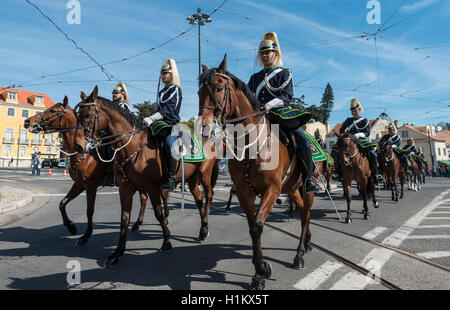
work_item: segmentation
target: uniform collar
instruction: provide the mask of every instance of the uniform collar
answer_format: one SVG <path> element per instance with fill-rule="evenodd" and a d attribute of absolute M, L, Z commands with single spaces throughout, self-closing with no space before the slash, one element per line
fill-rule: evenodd
<path fill-rule="evenodd" d="M 263 68 L 264 73 L 269 73 L 277 68 L 277 66 L 275 65 L 271 67 L 266 69 L 267 68 Z"/>

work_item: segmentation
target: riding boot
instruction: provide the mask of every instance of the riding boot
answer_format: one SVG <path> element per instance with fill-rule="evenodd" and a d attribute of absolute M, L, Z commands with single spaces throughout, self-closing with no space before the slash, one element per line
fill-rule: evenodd
<path fill-rule="evenodd" d="M 167 168 L 168 175 L 164 182 L 161 184 L 160 188 L 162 189 L 166 189 L 169 191 L 173 191 L 174 189 L 176 173 L 177 160 L 173 158 L 170 150 L 168 150 L 168 147 L 164 147 L 165 161 Z"/>
<path fill-rule="evenodd" d="M 377 161 L 377 157 L 375 152 L 370 150 L 368 151 L 369 163 L 371 172 L 371 176 L 375 184 L 378 184 L 379 180 L 384 178 L 378 173 Z"/>
<path fill-rule="evenodd" d="M 114 187 L 115 185 L 113 169 L 113 164 L 111 163 L 107 163 L 104 171 L 103 182 L 103 186 L 110 186 Z"/>
<path fill-rule="evenodd" d="M 315 179 L 312 174 L 313 172 L 313 163 L 311 147 L 308 139 L 301 129 L 299 129 L 294 131 L 294 135 L 296 139 L 297 147 L 297 154 L 299 158 L 300 166 L 302 171 L 304 184 L 304 189 L 306 193 L 312 193 L 320 191 L 321 189 L 319 185 L 315 183 Z"/>

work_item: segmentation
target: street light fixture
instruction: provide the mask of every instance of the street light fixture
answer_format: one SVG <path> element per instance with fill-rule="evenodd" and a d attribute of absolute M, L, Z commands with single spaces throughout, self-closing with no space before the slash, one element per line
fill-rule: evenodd
<path fill-rule="evenodd" d="M 193 25 L 198 24 L 198 57 L 199 77 L 201 73 L 201 44 L 200 39 L 201 41 L 200 32 L 200 27 L 205 25 L 205 23 L 209 23 L 213 21 L 212 20 L 208 14 L 201 14 L 201 10 L 202 9 L 198 8 L 196 13 L 192 15 L 187 17 L 187 19 L 189 22 L 189 24 Z"/>

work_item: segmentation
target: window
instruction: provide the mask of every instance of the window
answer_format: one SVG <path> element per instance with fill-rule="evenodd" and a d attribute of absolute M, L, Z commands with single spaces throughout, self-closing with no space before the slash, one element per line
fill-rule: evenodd
<path fill-rule="evenodd" d="M 5 145 L 4 148 L 4 155 L 10 156 L 12 153 L 12 146 L 8 145 Z"/>
<path fill-rule="evenodd" d="M 29 110 L 23 109 L 22 112 L 22 117 L 24 118 L 28 118 L 29 116 Z"/>
<path fill-rule="evenodd" d="M 40 144 L 41 140 L 40 142 L 40 134 L 38 133 L 34 133 L 33 138 L 33 144 Z"/>
<path fill-rule="evenodd" d="M 408 131 L 402 131 L 401 134 L 402 138 L 408 138 Z"/>
<path fill-rule="evenodd" d="M 9 142 L 12 142 L 13 141 L 14 129 L 12 128 L 6 128 L 5 131 L 5 140 Z"/>
<path fill-rule="evenodd" d="M 44 97 L 42 96 L 36 96 L 36 104 L 43 104 L 44 100 Z"/>
<path fill-rule="evenodd" d="M 19 156 L 25 156 L 26 152 L 26 146 L 19 146 Z"/>
<path fill-rule="evenodd" d="M 46 152 L 47 154 L 51 154 L 52 148 L 50 147 L 46 147 Z"/>
<path fill-rule="evenodd" d="M 21 143 L 25 143 L 27 139 L 27 129 L 21 129 L 20 132 L 20 141 Z"/>
<path fill-rule="evenodd" d="M 441 150 L 442 149 L 438 148 L 438 153 L 439 157 L 441 154 Z"/>
<path fill-rule="evenodd" d="M 40 111 L 36 111 L 36 114 L 34 115 L 37 115 L 41 113 Z"/>
<path fill-rule="evenodd" d="M 13 116 L 14 118 L 15 114 L 15 108 L 10 108 L 9 106 L 7 114 L 9 116 Z"/>
<path fill-rule="evenodd" d="M 32 151 L 34 155 L 35 152 L 40 152 L 40 147 L 34 147 Z"/>
<path fill-rule="evenodd" d="M 15 92 L 8 92 L 8 100 L 15 101 L 17 100 L 17 93 Z"/>

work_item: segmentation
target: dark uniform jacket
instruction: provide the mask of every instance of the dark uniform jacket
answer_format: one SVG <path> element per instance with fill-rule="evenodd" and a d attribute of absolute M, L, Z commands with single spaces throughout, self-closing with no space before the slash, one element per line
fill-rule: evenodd
<path fill-rule="evenodd" d="M 417 154 L 418 152 L 418 151 L 415 145 L 405 145 L 403 148 L 403 150 L 405 150 L 411 153 Z"/>
<path fill-rule="evenodd" d="M 340 130 L 340 134 L 344 133 L 346 128 L 347 129 L 348 129 L 350 133 L 354 135 L 358 133 L 363 133 L 365 136 L 365 138 L 369 138 L 370 134 L 370 130 L 371 130 L 369 121 L 366 118 L 362 117 L 356 119 L 352 117 L 351 118 L 347 118 L 343 124 Z"/>
<path fill-rule="evenodd" d="M 255 93 L 262 106 L 270 101 L 275 98 L 278 98 L 283 101 L 285 108 L 290 104 L 293 97 L 293 85 L 292 76 L 289 70 L 281 67 L 277 67 L 279 68 L 264 69 L 259 72 L 252 75 L 248 83 L 250 90 Z M 265 81 L 266 77 L 269 84 L 267 86 Z M 284 85 L 283 89 L 281 87 Z"/>
<path fill-rule="evenodd" d="M 163 116 L 163 120 L 170 126 L 175 126 L 180 120 L 179 114 L 181 106 L 182 99 L 182 95 L 181 88 L 178 86 L 169 84 L 162 89 L 159 93 L 159 101 L 157 107 L 157 111 Z"/>
<path fill-rule="evenodd" d="M 130 110 L 128 106 L 125 102 L 120 100 L 117 100 L 113 102 L 115 103 L 121 107 L 123 109 L 128 110 L 126 111 L 130 112 Z"/>
<path fill-rule="evenodd" d="M 391 142 L 392 145 L 398 148 L 400 145 L 402 141 L 400 137 L 396 134 L 386 134 L 381 138 L 380 142 Z"/>

